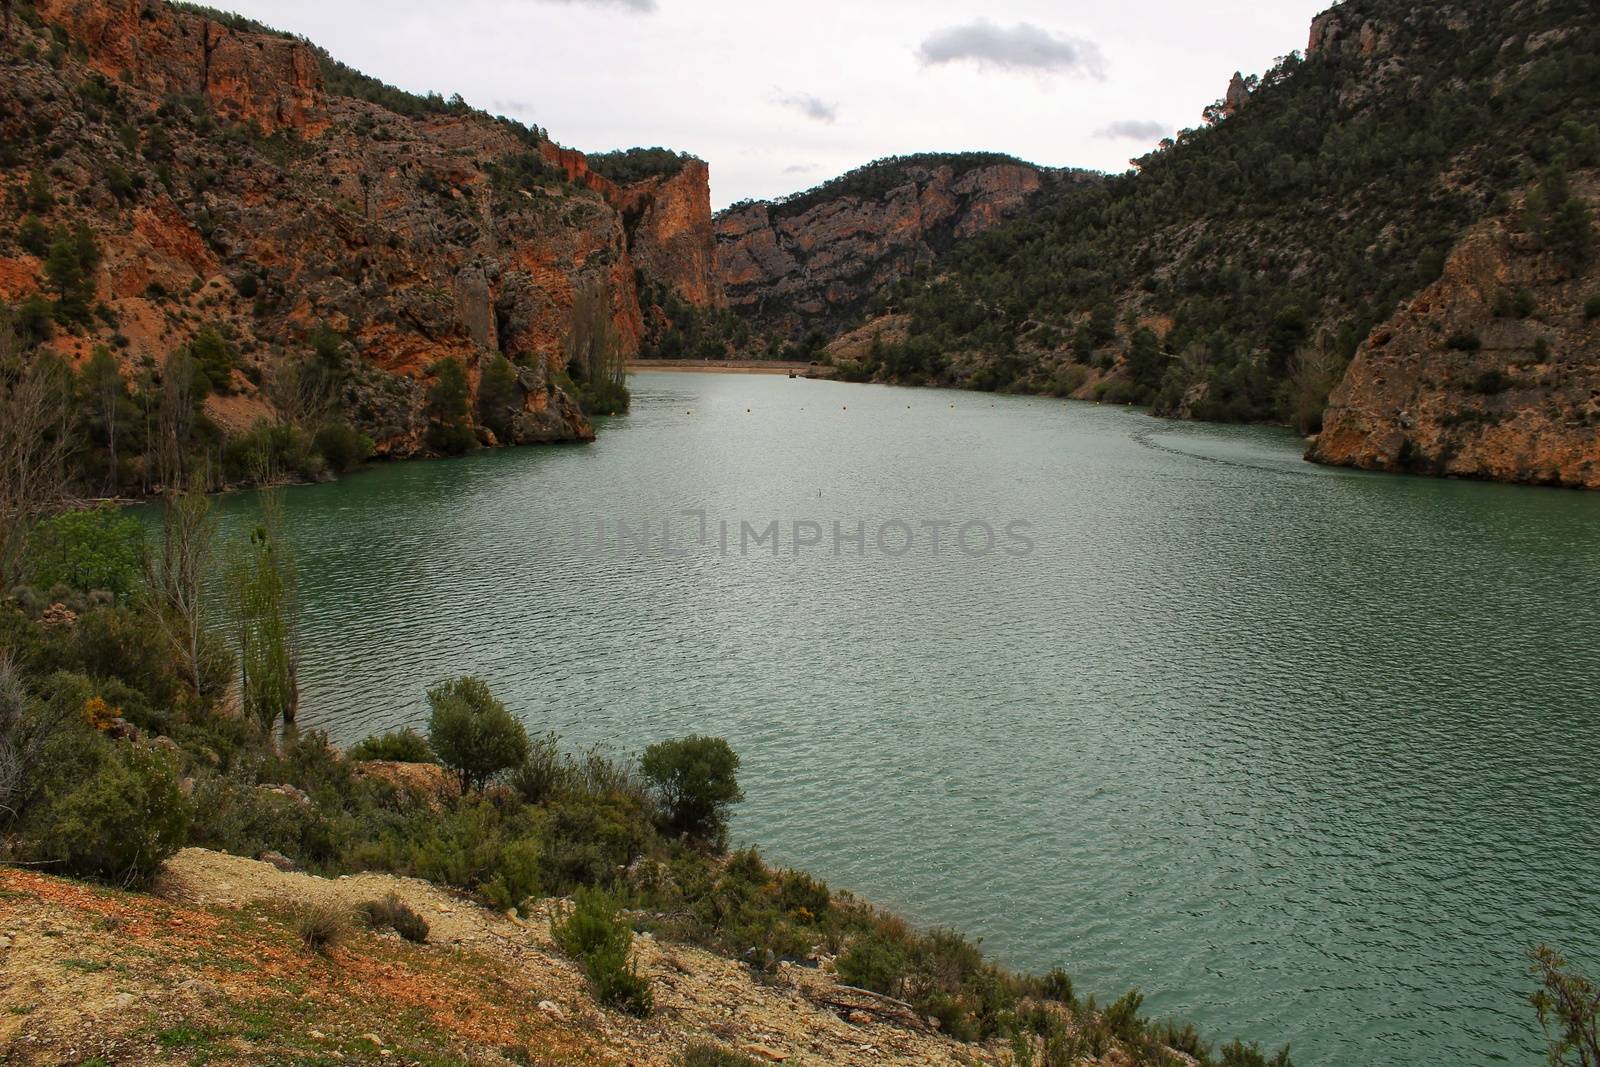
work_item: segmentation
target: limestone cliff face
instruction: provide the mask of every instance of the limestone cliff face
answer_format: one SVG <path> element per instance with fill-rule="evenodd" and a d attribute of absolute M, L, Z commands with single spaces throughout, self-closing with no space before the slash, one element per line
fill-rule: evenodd
<path fill-rule="evenodd" d="M 91 66 L 102 73 L 154 93 L 203 95 L 222 115 L 256 124 L 268 135 L 286 127 L 304 132 L 322 125 L 323 78 L 318 58 L 306 44 L 287 38 L 238 33 L 214 21 L 174 11 L 158 0 L 38 0 L 35 7 L 44 19 L 63 28 L 88 49 Z"/>
<path fill-rule="evenodd" d="M 835 333 L 877 290 L 932 262 L 953 244 L 1019 214 L 1052 179 L 1052 173 L 1014 160 L 962 167 L 930 157 L 913 161 L 878 164 L 788 201 L 748 203 L 727 210 L 716 217 L 716 266 L 729 306 L 743 312 L 761 329 L 793 338 L 813 326 Z"/>
<path fill-rule="evenodd" d="M 1600 320 L 1589 316 L 1585 306 L 1600 293 L 1600 249 L 1591 249 L 1588 269 L 1574 272 L 1514 215 L 1478 224 L 1455 248 L 1441 277 L 1368 337 L 1331 398 L 1322 431 L 1308 457 L 1319 462 L 1364 468 L 1548 485 L 1600 488 Z M 1591 178 L 1577 186 L 1592 208 L 1600 204 L 1600 183 Z"/>
<path fill-rule="evenodd" d="M 675 175 L 650 179 L 627 188 L 620 206 L 630 223 L 630 247 L 636 264 L 649 278 L 660 281 L 693 307 L 702 308 L 721 307 L 725 302 L 723 287 L 716 271 L 716 232 L 710 207 L 710 170 L 703 161 L 691 160 Z"/>
<path fill-rule="evenodd" d="M 274 416 L 274 380 L 328 330 L 356 357 L 343 405 L 350 419 L 391 456 L 424 451 L 426 391 L 441 358 L 460 362 L 474 388 L 488 363 L 502 354 L 517 364 L 520 402 L 509 423 L 515 441 L 587 440 L 593 429 L 560 385 L 576 292 L 601 287 L 625 355 L 636 352 L 644 327 L 637 275 L 709 305 L 721 292 L 711 271 L 709 176 L 703 163 L 674 177 L 624 189 L 588 168 L 583 154 L 461 106 L 399 110 L 328 91 L 318 50 L 296 39 L 238 28 L 153 0 L 41 0 L 1 46 L 7 75 L 0 82 L 0 138 L 18 149 L 0 169 L 0 187 L 20 190 L 34 173 L 46 174 L 54 202 L 34 213 L 48 227 L 88 226 L 101 252 L 92 281 L 100 314 L 85 329 L 58 331 L 48 344 L 74 359 L 103 344 L 116 352 L 130 381 L 155 368 L 208 324 L 232 339 L 240 369 L 210 412 L 226 431 Z M 41 290 L 42 258 L 11 240 L 9 226 L 0 238 L 0 297 L 16 301 Z M 64 31 L 72 45 L 54 67 L 48 60 L 52 29 Z"/>

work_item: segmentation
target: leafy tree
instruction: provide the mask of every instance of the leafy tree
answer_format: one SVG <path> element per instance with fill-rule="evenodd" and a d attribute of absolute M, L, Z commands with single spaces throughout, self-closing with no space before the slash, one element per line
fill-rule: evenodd
<path fill-rule="evenodd" d="M 36 213 L 44 213 L 50 211 L 55 201 L 45 172 L 35 170 L 31 172 L 25 188 L 24 203 L 29 210 Z"/>
<path fill-rule="evenodd" d="M 483 370 L 479 385 L 478 398 L 479 421 L 496 435 L 502 444 L 509 442 L 512 435 L 512 421 L 521 404 L 521 392 L 516 369 L 512 363 L 502 355 L 495 355 Z"/>
<path fill-rule="evenodd" d="M 427 438 L 430 448 L 445 455 L 459 455 L 478 447 L 470 416 L 470 386 L 465 372 L 460 363 L 452 358 L 443 358 L 429 368 L 435 379 L 428 395 L 427 408 L 429 423 Z"/>
<path fill-rule="evenodd" d="M 144 524 L 109 504 L 97 507 L 67 512 L 44 521 L 36 527 L 29 543 L 27 572 L 32 583 L 45 589 L 60 583 L 80 592 L 106 590 L 123 599 L 129 595 L 139 580 L 145 557 Z"/>
<path fill-rule="evenodd" d="M 235 359 L 233 347 L 218 327 L 212 324 L 203 325 L 188 346 L 188 351 L 205 383 L 207 389 L 221 395 L 232 393 L 232 382 Z"/>
<path fill-rule="evenodd" d="M 480 788 L 495 776 L 522 763 L 528 755 L 529 742 L 525 729 L 493 695 L 484 681 L 474 677 L 463 677 L 434 686 L 427 694 L 431 710 L 428 732 L 429 743 L 442 764 L 456 773 L 465 792 Z"/>
<path fill-rule="evenodd" d="M 641 757 L 640 772 L 654 786 L 664 811 L 667 825 L 674 831 L 719 847 L 725 842 L 729 808 L 744 798 L 735 776 L 741 760 L 724 739 L 711 737 L 692 736 L 658 743 L 649 747 Z"/>
<path fill-rule="evenodd" d="M 60 323 L 77 326 L 87 326 L 91 320 L 91 308 L 96 288 L 93 274 L 99 263 L 100 254 L 92 233 L 85 224 L 80 223 L 71 230 L 60 226 L 56 230 L 44 264 L 46 288 L 55 295 L 54 318 Z"/>
<path fill-rule="evenodd" d="M 29 215 L 24 217 L 18 226 L 17 235 L 18 244 L 26 251 L 36 256 L 43 256 L 48 252 L 51 242 L 50 229 L 35 215 Z"/>

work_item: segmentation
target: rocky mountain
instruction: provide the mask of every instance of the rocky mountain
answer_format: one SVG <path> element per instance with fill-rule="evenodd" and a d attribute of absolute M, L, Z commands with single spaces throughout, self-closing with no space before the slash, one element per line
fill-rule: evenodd
<path fill-rule="evenodd" d="M 1224 97 L 1204 109 L 1205 125 L 1184 131 L 1119 175 L 1035 198 L 1017 217 L 955 245 L 928 276 L 900 277 L 872 306 L 886 315 L 878 331 L 856 329 L 834 349 L 847 377 L 1045 393 L 1151 404 L 1159 414 L 1214 420 L 1287 422 L 1315 434 L 1329 392 L 1368 337 L 1405 332 L 1390 316 L 1436 281 L 1477 226 L 1496 218 L 1514 231 L 1516 204 L 1552 170 L 1575 174 L 1600 162 L 1600 25 L 1584 0 L 1500 0 L 1485 4 L 1418 4 L 1407 0 L 1346 0 L 1315 19 L 1305 51 L 1289 53 L 1262 77 L 1235 75 Z M 1568 216 L 1570 245 L 1585 257 L 1595 254 L 1592 223 L 1581 197 Z M 1536 228 L 1526 240 L 1548 245 L 1548 233 Z"/>
<path fill-rule="evenodd" d="M 858 316 L 871 298 L 896 282 L 931 267 L 954 245 L 1020 214 L 1046 191 L 1068 183 L 1094 181 L 1087 173 L 1053 171 L 1001 155 L 973 153 L 957 155 L 931 154 L 880 160 L 815 188 L 778 201 L 746 202 L 716 215 L 716 269 L 731 308 L 741 313 L 757 332 L 795 340 L 812 328 L 834 333 Z"/>
<path fill-rule="evenodd" d="M 1412 299 L 1365 340 L 1332 397 L 1310 455 L 1317 461 L 1372 469 L 1600 489 L 1600 257 L 1575 255 L 1559 241 L 1559 221 L 1574 201 L 1590 211 L 1600 208 L 1600 183 L 1591 172 L 1569 189 L 1537 187 L 1513 211 L 1475 226 L 1453 251 L 1439 280 Z"/>
<path fill-rule="evenodd" d="M 173 351 L 190 351 L 207 376 L 192 449 L 224 463 L 227 443 L 264 426 L 311 434 L 330 421 L 370 437 L 379 453 L 400 456 L 483 443 L 581 440 L 593 435 L 583 410 L 585 368 L 569 366 L 569 343 L 580 320 L 607 334 L 620 357 L 636 352 L 652 309 L 641 301 L 641 284 L 697 307 L 718 304 L 707 166 L 682 156 L 666 171 L 613 181 L 540 131 L 474 110 L 460 100 L 409 95 L 352 71 L 310 44 L 236 17 L 149 0 L 39 0 L 14 6 L 0 53 L 0 183 L 8 196 L 10 222 L 0 232 L 0 299 L 15 305 L 22 338 L 82 365 L 99 349 L 114 358 L 142 429 L 124 428 L 123 441 L 148 433 Z M 150 458 L 124 446 L 111 480 L 123 486 L 151 484 Z M 313 378 L 330 392 L 312 412 L 300 411 Z"/>

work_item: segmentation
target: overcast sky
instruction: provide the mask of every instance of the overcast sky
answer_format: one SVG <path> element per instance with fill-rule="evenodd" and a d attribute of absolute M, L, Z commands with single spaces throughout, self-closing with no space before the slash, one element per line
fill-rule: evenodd
<path fill-rule="evenodd" d="M 354 67 L 411 91 L 460 92 L 474 106 L 545 127 L 557 141 L 587 151 L 658 144 L 693 152 L 711 163 L 713 205 L 801 190 L 880 156 L 920 151 L 993 150 L 1051 165 L 1118 170 L 1172 131 L 1197 124 L 1202 107 L 1221 96 L 1234 69 L 1262 73 L 1277 56 L 1305 47 L 1311 18 L 1332 0 L 1097 0 L 812 0 L 806 3 L 724 0 L 211 0 L 284 30 L 305 35 Z"/>

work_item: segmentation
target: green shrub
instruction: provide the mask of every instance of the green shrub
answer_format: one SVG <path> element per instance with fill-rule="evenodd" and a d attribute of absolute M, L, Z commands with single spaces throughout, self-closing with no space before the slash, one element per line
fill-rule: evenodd
<path fill-rule="evenodd" d="M 346 473 L 359 467 L 373 455 L 375 444 L 371 438 L 342 422 L 324 427 L 317 432 L 313 446 L 326 462 L 329 468 L 338 473 Z"/>
<path fill-rule="evenodd" d="M 730 1051 L 709 1043 L 699 1043 L 689 1047 L 679 1060 L 679 1067 L 758 1067 L 758 1062 L 750 1057 Z"/>
<path fill-rule="evenodd" d="M 384 899 L 364 902 L 358 910 L 368 927 L 376 930 L 391 929 L 407 940 L 416 943 L 426 943 L 429 933 L 429 926 L 425 919 L 407 904 L 396 894 L 391 892 Z"/>
<path fill-rule="evenodd" d="M 400 730 L 370 736 L 350 748 L 347 754 L 351 761 L 387 761 L 407 763 L 437 763 L 438 759 L 426 739 L 413 728 L 407 727 Z"/>
<path fill-rule="evenodd" d="M 528 757 L 529 743 L 525 729 L 491 693 L 486 683 L 475 677 L 462 677 L 433 687 L 428 694 L 431 711 L 429 722 L 429 742 L 442 763 L 457 774 L 465 792 L 480 788 L 495 776 L 520 764 Z"/>
<path fill-rule="evenodd" d="M 547 805 L 543 861 L 551 891 L 561 892 L 580 886 L 609 885 L 617 880 L 621 872 L 643 854 L 654 836 L 649 811 L 636 798 L 623 793 L 594 793 L 576 789 L 554 799 Z"/>
<path fill-rule="evenodd" d="M 1584 314 L 1587 321 L 1594 321 L 1600 318 L 1600 293 L 1588 298 L 1584 306 Z"/>
<path fill-rule="evenodd" d="M 646 750 L 640 762 L 640 771 L 654 788 L 663 810 L 667 827 L 676 832 L 720 847 L 725 842 L 728 809 L 744 797 L 735 777 L 740 760 L 724 739 L 692 736 L 658 743 Z"/>
<path fill-rule="evenodd" d="M 1512 386 L 1512 379 L 1502 370 L 1497 368 L 1484 371 L 1474 379 L 1471 387 L 1473 392 L 1486 396 L 1497 395 L 1504 392 Z"/>
<path fill-rule="evenodd" d="M 50 231 L 43 221 L 32 215 L 27 215 L 19 223 L 16 236 L 17 242 L 22 249 L 35 256 L 42 257 L 48 252 L 51 238 Z"/>
<path fill-rule="evenodd" d="M 631 955 L 633 932 L 622 916 L 619 902 L 606 891 L 586 888 L 578 891 L 573 905 L 552 915 L 551 933 L 558 947 L 566 954 L 582 962 L 596 998 L 602 1004 L 618 1008 L 640 1017 L 649 1016 L 653 1006 L 653 998 L 648 981 L 639 974 Z"/>
<path fill-rule="evenodd" d="M 1528 289 L 1520 289 L 1515 291 L 1503 290 L 1496 295 L 1493 311 L 1496 316 L 1503 318 L 1525 319 L 1533 314 L 1537 307 L 1536 299 Z"/>
<path fill-rule="evenodd" d="M 1451 335 L 1447 340 L 1447 346 L 1453 350 L 1465 352 L 1476 352 L 1482 348 L 1482 340 L 1476 332 L 1467 332 L 1463 331 Z"/>
<path fill-rule="evenodd" d="M 289 915 L 292 927 L 307 949 L 325 956 L 349 935 L 350 927 L 349 917 L 345 911 L 337 906 L 321 902 L 308 902 L 295 907 Z"/>
<path fill-rule="evenodd" d="M 835 968 L 840 980 L 846 984 L 886 995 L 895 996 L 901 994 L 901 982 L 908 963 L 909 954 L 903 930 L 891 927 L 887 929 L 876 929 L 857 937 L 851 944 L 848 950 L 836 959 Z"/>
<path fill-rule="evenodd" d="M 145 537 L 142 522 L 110 505 L 67 512 L 39 523 L 28 543 L 27 579 L 43 589 L 59 584 L 81 592 L 104 590 L 125 598 L 137 585 L 144 560 Z"/>
<path fill-rule="evenodd" d="M 28 835 L 28 852 L 57 871 L 98 878 L 120 885 L 143 886 L 150 882 L 166 858 L 186 845 L 192 817 L 191 804 L 179 789 L 176 763 L 170 756 L 129 743 L 110 744 L 93 772 L 59 795 L 52 796 Z"/>
<path fill-rule="evenodd" d="M 1246 1044 L 1236 1038 L 1220 1048 L 1220 1064 L 1224 1067 L 1293 1067 L 1290 1051 L 1287 1045 L 1269 1059 L 1261 1050 L 1259 1044 L 1255 1043 Z"/>

